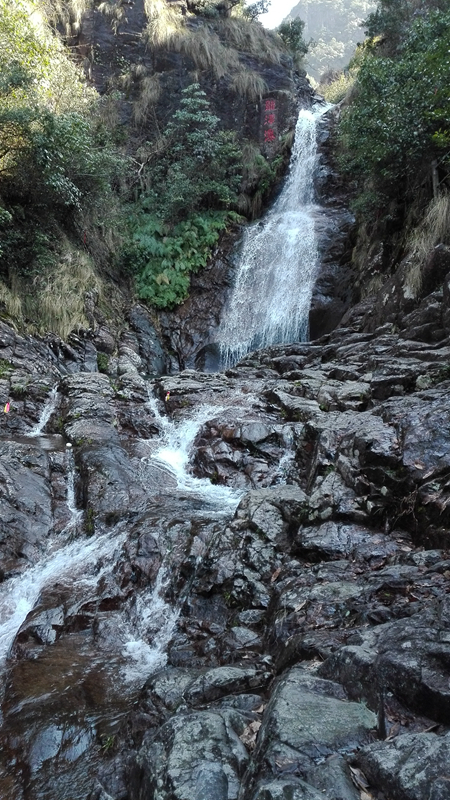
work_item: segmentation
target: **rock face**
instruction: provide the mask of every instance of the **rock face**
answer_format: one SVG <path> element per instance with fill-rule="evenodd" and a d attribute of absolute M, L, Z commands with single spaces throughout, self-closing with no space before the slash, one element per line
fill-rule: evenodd
<path fill-rule="evenodd" d="M 338 116 L 338 107 L 332 107 L 320 121 L 318 129 L 318 143 L 319 163 L 315 182 L 317 199 L 322 209 L 316 220 L 316 232 L 318 241 L 319 263 L 319 271 L 314 287 L 309 318 L 310 338 L 314 340 L 332 331 L 340 322 L 343 316 L 354 300 L 354 268 L 352 264 L 352 254 L 355 236 L 355 219 L 349 208 L 351 196 L 348 186 L 344 182 L 335 163 L 336 157 L 333 142 L 333 132 Z"/>
<path fill-rule="evenodd" d="M 223 375 L 190 370 L 154 379 L 166 365 L 143 310 L 137 307 L 121 340 L 118 357 L 109 356 L 106 373 L 96 370 L 104 339 L 64 342 L 26 338 L 0 323 L 0 402 L 11 401 L 9 414 L 2 411 L 0 492 L 2 557 L 0 590 L 2 659 L 4 663 L 0 774 L 0 793 L 4 800 L 203 800 L 209 798 L 244 800 L 357 800 L 363 796 L 396 800 L 447 800 L 450 717 L 449 503 L 450 447 L 448 359 L 450 355 L 446 289 L 434 288 L 397 330 L 388 325 L 369 332 L 355 310 L 352 327 L 341 327 L 312 343 L 278 346 L 253 354 Z"/>

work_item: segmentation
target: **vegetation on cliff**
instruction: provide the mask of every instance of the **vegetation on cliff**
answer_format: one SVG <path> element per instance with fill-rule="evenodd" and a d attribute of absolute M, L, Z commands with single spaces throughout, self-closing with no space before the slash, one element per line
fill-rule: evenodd
<path fill-rule="evenodd" d="M 133 230 L 132 241 L 124 247 L 123 261 L 137 276 L 139 296 L 158 307 L 166 308 L 181 302 L 188 294 L 190 273 L 204 267 L 221 231 L 225 229 L 231 220 L 238 218 L 230 209 L 236 206 L 238 189 L 241 181 L 240 169 L 242 157 L 234 132 L 220 130 L 219 118 L 211 113 L 208 101 L 197 83 L 184 89 L 180 107 L 165 130 L 165 143 L 160 156 L 147 166 L 146 176 L 150 179 L 131 209 L 130 225 Z"/>
<path fill-rule="evenodd" d="M 368 30 L 378 34 L 366 46 L 357 77 L 357 90 L 353 101 L 343 114 L 340 130 L 346 170 L 367 189 L 360 201 L 380 207 L 387 201 L 402 194 L 406 197 L 417 185 L 417 181 L 424 182 L 437 170 L 442 189 L 447 180 L 450 151 L 450 101 L 448 89 L 450 81 L 450 11 L 424 6 L 421 14 L 411 14 L 409 21 L 404 14 L 405 6 L 401 1 L 397 5 L 398 15 L 393 18 L 393 3 L 386 4 L 385 26 L 383 30 L 383 6 L 369 19 Z"/>
<path fill-rule="evenodd" d="M 342 168 L 356 190 L 354 206 L 358 221 L 358 240 L 355 252 L 355 261 L 361 280 L 361 290 L 364 295 L 379 291 L 389 275 L 393 276 L 401 263 L 403 270 L 397 281 L 401 286 L 400 299 L 420 297 L 424 268 L 437 244 L 449 244 L 450 238 L 443 220 L 449 220 L 450 142 L 450 99 L 448 89 L 450 81 L 450 14 L 446 0 L 380 0 L 377 9 L 366 21 L 366 30 L 370 37 L 354 61 L 354 84 L 343 104 L 338 134 Z"/>
<path fill-rule="evenodd" d="M 253 219 L 283 168 L 289 148 L 289 137 L 278 136 L 275 151 L 268 156 L 258 143 L 260 100 L 269 87 L 263 74 L 273 68 L 289 75 L 293 43 L 265 30 L 256 19 L 261 3 L 246 8 L 241 0 L 186 1 L 144 0 L 129 7 L 115 0 L 99 3 L 95 0 L 0 1 L 0 92 L 2 100 L 0 146 L 0 299 L 4 313 L 37 331 L 52 328 L 65 337 L 74 325 L 88 324 L 81 310 L 83 293 L 93 288 L 103 297 L 106 272 L 157 307 L 170 307 L 184 299 L 189 289 L 189 273 L 205 264 L 222 231 L 241 214 Z M 56 325 L 52 297 L 65 309 L 64 324 Z M 244 124 L 237 129 L 233 119 L 237 110 Z"/>

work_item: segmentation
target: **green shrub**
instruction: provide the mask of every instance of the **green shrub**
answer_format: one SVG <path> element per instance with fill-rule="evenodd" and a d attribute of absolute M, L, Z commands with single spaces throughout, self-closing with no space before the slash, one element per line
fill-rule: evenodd
<path fill-rule="evenodd" d="M 303 33 L 305 25 L 304 21 L 297 17 L 297 18 L 285 21 L 278 27 L 277 32 L 279 36 L 282 40 L 286 48 L 295 56 L 304 57 L 308 50 L 308 46 L 303 37 Z"/>
<path fill-rule="evenodd" d="M 355 73 L 348 71 L 346 72 L 340 72 L 329 82 L 319 84 L 318 89 L 319 93 L 330 103 L 336 104 L 343 100 L 344 98 L 353 86 L 356 78 Z"/>
<path fill-rule="evenodd" d="M 2 200 L 0 219 L 1 256 L 5 264 L 4 273 L 11 274 L 11 269 L 28 274 L 41 270 L 53 257 L 55 231 L 61 221 L 66 227 L 89 209 L 91 218 L 110 192 L 112 183 L 126 164 L 110 141 L 96 113 L 98 102 L 96 93 L 87 87 L 80 73 L 65 52 L 57 37 L 35 15 L 31 15 L 28 4 L 19 0 L 0 0 L 0 196 Z"/>
<path fill-rule="evenodd" d="M 3 378 L 9 374 L 12 370 L 13 369 L 9 362 L 4 359 L 0 359 L 0 378 Z"/>
<path fill-rule="evenodd" d="M 241 152 L 233 132 L 220 130 L 219 118 L 212 114 L 208 100 L 198 84 L 193 84 L 183 90 L 180 107 L 173 115 L 165 131 L 165 148 L 158 156 L 157 161 L 149 164 L 146 170 L 151 172 L 151 179 L 147 179 L 148 192 L 140 198 L 142 207 L 163 220 L 174 223 L 197 211 L 205 209 L 227 209 L 236 203 L 241 176 Z"/>
<path fill-rule="evenodd" d="M 394 55 L 386 56 L 376 50 L 367 48 L 358 73 L 356 94 L 352 103 L 343 113 L 340 128 L 340 140 L 343 151 L 343 165 L 352 176 L 357 178 L 361 186 L 369 182 L 373 193 L 391 197 L 397 196 L 413 185 L 418 174 L 425 178 L 434 158 L 444 164 L 450 153 L 450 99 L 448 89 L 450 82 L 450 13 L 437 10 L 413 19 L 409 31 Z"/>
<path fill-rule="evenodd" d="M 102 352 L 97 352 L 97 366 L 100 373 L 108 374 L 109 362 L 109 358 L 107 354 Z"/>
<path fill-rule="evenodd" d="M 220 130 L 218 117 L 212 114 L 205 94 L 196 83 L 183 91 L 180 107 L 173 115 L 164 133 L 164 144 L 143 176 L 145 190 L 130 211 L 129 219 L 130 239 L 123 249 L 120 260 L 122 270 L 135 275 L 139 297 L 160 308 L 171 308 L 187 298 L 190 284 L 190 274 L 205 266 L 220 235 L 238 215 L 230 209 L 237 207 L 242 155 L 232 132 Z"/>
<path fill-rule="evenodd" d="M 171 228 L 156 217 L 145 214 L 141 214 L 136 223 L 136 228 L 132 241 L 124 251 L 123 260 L 125 268 L 135 272 L 138 291 L 141 298 L 160 308 L 170 308 L 182 302 L 188 295 L 191 272 L 195 272 L 206 265 L 212 250 L 219 238 L 220 232 L 224 230 L 237 215 L 229 212 L 210 212 L 194 215 Z"/>

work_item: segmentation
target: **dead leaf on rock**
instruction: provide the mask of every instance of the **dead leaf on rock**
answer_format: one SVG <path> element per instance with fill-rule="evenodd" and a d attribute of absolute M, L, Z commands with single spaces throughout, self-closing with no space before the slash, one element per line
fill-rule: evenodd
<path fill-rule="evenodd" d="M 281 567 L 279 567 L 272 575 L 270 580 L 272 584 L 276 579 L 277 579 L 281 572 Z"/>
<path fill-rule="evenodd" d="M 390 729 L 389 734 L 385 741 L 390 741 L 395 738 L 398 734 L 400 730 L 400 725 L 397 721 Z"/>
<path fill-rule="evenodd" d="M 239 737 L 243 744 L 250 750 L 254 750 L 256 745 L 256 741 L 257 735 L 262 723 L 259 721 L 254 721 L 247 726 Z"/>
<path fill-rule="evenodd" d="M 369 783 L 363 772 L 359 768 L 355 768 L 350 766 L 351 779 L 358 789 L 365 790 L 369 787 Z"/>
<path fill-rule="evenodd" d="M 306 600 L 299 604 L 294 608 L 294 612 L 297 612 L 301 610 L 306 604 Z"/>
<path fill-rule="evenodd" d="M 297 762 L 291 759 L 277 757 L 275 760 L 275 763 L 278 768 L 284 772 L 288 772 L 293 770 L 296 766 Z"/>

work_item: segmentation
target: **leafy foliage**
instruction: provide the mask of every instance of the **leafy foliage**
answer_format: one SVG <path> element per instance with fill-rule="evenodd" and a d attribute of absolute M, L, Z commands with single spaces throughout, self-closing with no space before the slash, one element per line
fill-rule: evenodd
<path fill-rule="evenodd" d="M 64 53 L 59 42 L 46 27 L 44 20 L 30 14 L 30 7 L 21 0 L 0 0 L 0 195 L 4 205 L 0 218 L 3 257 L 9 266 L 14 265 L 17 269 L 30 271 L 34 260 L 46 250 L 51 253 L 51 239 L 47 234 L 53 222 L 93 205 L 98 196 L 107 193 L 121 160 L 109 143 L 106 135 L 95 119 L 94 94 L 85 87 L 76 69 Z"/>
<path fill-rule="evenodd" d="M 299 18 L 284 21 L 278 28 L 277 32 L 280 37 L 287 48 L 293 54 L 303 56 L 308 52 L 308 46 L 303 37 L 305 22 Z"/>
<path fill-rule="evenodd" d="M 205 94 L 197 83 L 183 90 L 180 107 L 173 115 L 164 133 L 164 147 L 157 157 L 147 165 L 146 184 L 149 188 L 139 198 L 137 213 L 131 212 L 132 241 L 125 248 L 122 257 L 122 267 L 135 273 L 140 297 L 161 308 L 172 307 L 185 299 L 188 293 L 191 273 L 205 266 L 219 235 L 237 215 L 229 210 L 237 204 L 237 194 L 241 179 L 241 152 L 232 133 L 219 129 L 219 118 L 212 114 Z"/>
<path fill-rule="evenodd" d="M 384 54 L 393 55 L 401 48 L 415 18 L 425 15 L 431 10 L 447 11 L 448 5 L 447 0 L 379 0 L 377 9 L 370 14 L 364 24 L 367 36 L 372 40 L 380 38 Z"/>
<path fill-rule="evenodd" d="M 356 77 L 356 72 L 353 70 L 339 71 L 328 73 L 322 76 L 322 80 L 318 87 L 319 93 L 329 102 L 335 104 L 339 103 L 347 94 L 354 84 Z"/>
<path fill-rule="evenodd" d="M 426 14 L 413 18 L 406 37 L 397 46 L 396 54 L 389 56 L 368 47 L 359 71 L 357 83 L 358 91 L 352 104 L 343 114 L 340 130 L 340 138 L 344 151 L 344 164 L 347 170 L 359 180 L 360 185 L 368 181 L 376 193 L 389 197 L 397 196 L 402 186 L 405 191 L 416 182 L 417 176 L 426 174 L 434 158 L 442 167 L 449 158 L 450 102 L 448 88 L 450 81 L 450 12 L 431 10 Z"/>
<path fill-rule="evenodd" d="M 125 250 L 123 256 L 124 266 L 137 273 L 137 284 L 139 296 L 159 308 L 170 308 L 186 299 L 190 284 L 190 275 L 206 265 L 212 249 L 217 243 L 220 232 L 226 229 L 232 219 L 236 219 L 238 215 L 227 212 L 210 211 L 202 214 L 193 214 L 186 220 L 180 222 L 172 228 L 153 215 L 141 213 L 137 218 L 131 244 Z"/>
<path fill-rule="evenodd" d="M 256 0 L 258 1 L 246 6 L 243 11 L 244 16 L 252 20 L 256 20 L 260 15 L 268 12 L 271 4 L 271 0 Z"/>
<path fill-rule="evenodd" d="M 240 181 L 240 169 L 241 153 L 233 133 L 219 129 L 219 118 L 212 114 L 205 94 L 196 83 L 183 90 L 180 108 L 175 112 L 165 131 L 163 145 L 155 158 L 148 163 L 143 177 L 150 188 L 141 199 L 143 207 L 164 220 L 177 221 L 200 209 L 230 207 L 235 201 Z"/>

